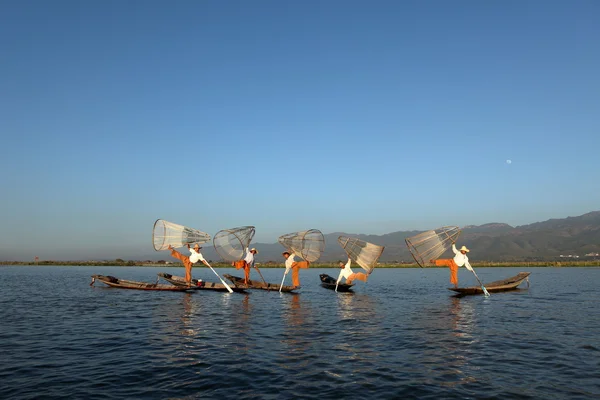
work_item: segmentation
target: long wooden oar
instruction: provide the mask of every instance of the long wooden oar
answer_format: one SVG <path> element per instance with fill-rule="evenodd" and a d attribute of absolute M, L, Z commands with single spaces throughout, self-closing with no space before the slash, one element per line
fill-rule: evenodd
<path fill-rule="evenodd" d="M 269 290 L 270 290 L 269 286 L 262 275 L 259 269 L 255 266 L 254 267 L 257 271 L 261 277 L 261 280 L 262 278 L 264 284 L 268 291 Z"/>
<path fill-rule="evenodd" d="M 230 292 L 228 293 L 233 293 L 233 291 L 230 287 L 220 276 L 208 263 L 207 261 L 206 264 L 215 274 L 220 280 L 227 289 Z"/>
<path fill-rule="evenodd" d="M 340 276 L 338 276 L 338 280 L 336 282 L 335 292 L 339 291 L 338 290 L 338 287 L 340 279 L 340 277 L 342 273 L 342 271 L 340 271 Z"/>
<path fill-rule="evenodd" d="M 471 269 L 471 270 L 479 283 L 486 297 L 490 296 L 489 292 L 487 290 L 475 272 L 474 269 Z"/>

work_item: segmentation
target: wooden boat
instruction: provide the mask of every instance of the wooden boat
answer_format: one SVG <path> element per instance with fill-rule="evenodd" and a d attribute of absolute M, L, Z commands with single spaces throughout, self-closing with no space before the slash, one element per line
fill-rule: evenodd
<path fill-rule="evenodd" d="M 502 280 L 492 282 L 488 283 L 483 283 L 488 292 L 501 292 L 505 291 L 516 290 L 523 281 L 527 280 L 527 286 L 529 286 L 529 282 L 528 278 L 530 274 L 529 272 L 520 272 L 520 273 L 512 277 Z M 483 294 L 482 286 L 471 286 L 473 287 L 457 288 L 448 288 L 452 291 L 457 292 L 461 295 L 472 295 Z"/>
<path fill-rule="evenodd" d="M 247 285 L 244 282 L 244 278 L 234 276 L 227 274 L 222 275 L 227 279 L 231 281 L 235 286 L 239 288 L 250 289 L 255 289 L 272 291 L 276 291 L 278 292 L 280 288 L 280 284 L 272 283 L 267 283 L 260 281 L 253 280 L 249 280 Z M 297 289 L 292 286 L 283 285 L 280 292 L 292 292 Z"/>
<path fill-rule="evenodd" d="M 223 283 L 209 282 L 204 281 L 195 279 L 192 279 L 191 282 L 193 287 L 198 290 L 228 291 L 226 287 Z M 160 277 L 164 279 L 176 287 L 187 287 L 187 283 L 184 277 L 176 276 L 166 273 L 161 273 L 156 274 Z M 233 292 L 245 292 L 245 288 L 239 288 L 230 286 Z"/>
<path fill-rule="evenodd" d="M 194 291 L 198 289 L 197 287 L 180 286 L 180 287 L 171 285 L 154 283 L 143 282 L 120 279 L 113 276 L 96 275 L 92 275 L 92 281 L 89 286 L 91 286 L 98 280 L 111 287 L 118 288 L 140 290 L 165 291 Z"/>
<path fill-rule="evenodd" d="M 324 288 L 335 290 L 336 288 L 336 279 L 326 274 L 320 274 L 321 284 L 321 286 L 326 287 Z M 349 284 L 339 282 L 337 289 L 338 292 L 351 292 L 354 285 L 355 284 Z"/>

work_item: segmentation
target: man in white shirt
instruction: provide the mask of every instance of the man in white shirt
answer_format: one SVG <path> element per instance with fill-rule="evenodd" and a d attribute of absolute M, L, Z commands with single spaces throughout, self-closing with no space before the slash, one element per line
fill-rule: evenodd
<path fill-rule="evenodd" d="M 191 253 L 189 257 L 182 254 L 176 250 L 170 245 L 168 247 L 169 250 L 171 250 L 171 256 L 175 258 L 180 260 L 184 264 L 185 270 L 185 281 L 191 285 L 192 274 L 191 273 L 193 264 L 197 263 L 198 261 L 202 261 L 206 266 L 210 266 L 208 264 L 199 250 L 202 248 L 196 243 L 192 249 L 188 243 L 187 246 L 190 252 Z"/>
<path fill-rule="evenodd" d="M 470 271 L 474 271 L 470 265 L 467 254 L 470 250 L 464 245 L 458 250 L 457 249 L 454 242 L 452 245 L 452 249 L 455 255 L 454 259 L 443 259 L 431 260 L 429 261 L 437 266 L 448 266 L 450 270 L 450 282 L 456 287 L 458 287 L 458 268 L 463 266 Z"/>
<path fill-rule="evenodd" d="M 342 262 L 339 263 L 340 268 L 342 268 L 336 283 L 339 284 L 342 278 L 346 278 L 346 284 L 352 284 L 353 280 L 357 279 L 366 282 L 368 278 L 366 274 L 362 273 L 354 273 L 351 268 L 351 263 L 352 261 L 349 257 L 346 265 Z"/>
<path fill-rule="evenodd" d="M 288 250 L 282 253 L 282 254 L 286 261 L 285 262 L 286 271 L 284 276 L 287 275 L 290 269 L 292 270 L 292 284 L 294 288 L 300 288 L 299 275 L 299 268 L 308 268 L 310 264 L 309 262 L 304 260 L 300 261 L 295 261 L 295 255 L 291 254 Z"/>
<path fill-rule="evenodd" d="M 232 265 L 239 269 L 244 268 L 245 276 L 244 284 L 248 284 L 249 279 L 250 275 L 250 269 L 255 266 L 255 256 L 259 252 L 254 248 L 250 249 L 246 248 L 246 255 L 244 259 L 233 262 Z"/>

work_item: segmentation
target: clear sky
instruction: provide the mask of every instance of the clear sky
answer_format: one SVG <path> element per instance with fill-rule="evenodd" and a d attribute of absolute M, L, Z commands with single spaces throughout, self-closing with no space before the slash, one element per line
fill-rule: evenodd
<path fill-rule="evenodd" d="M 499 222 L 520 225 L 556 217 L 561 218 L 600 209 L 600 2 L 593 0 L 488 1 L 218 0 L 186 1 L 122 0 L 82 1 L 5 0 L 0 3 L 0 191 L 0 260 L 112 258 L 152 254 L 151 232 L 157 217 L 215 234 L 219 229 L 256 225 L 255 242 L 275 242 L 280 234 L 313 228 L 331 232 L 382 234 L 394 231 Z"/>

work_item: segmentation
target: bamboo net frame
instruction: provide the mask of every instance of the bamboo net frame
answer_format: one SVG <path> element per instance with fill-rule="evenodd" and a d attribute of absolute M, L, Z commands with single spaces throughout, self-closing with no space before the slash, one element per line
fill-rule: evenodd
<path fill-rule="evenodd" d="M 204 232 L 191 228 L 160 219 L 157 219 L 154 224 L 152 238 L 153 242 L 153 246 L 156 251 L 167 250 L 169 245 L 175 248 L 186 246 L 188 244 L 192 245 L 197 243 L 200 244 L 206 243 L 211 240 L 211 236 Z"/>
<path fill-rule="evenodd" d="M 226 261 L 235 261 L 243 259 L 246 248 L 248 247 L 255 233 L 255 226 L 244 226 L 235 228 L 221 230 L 213 237 L 213 245 L 218 254 Z"/>
<path fill-rule="evenodd" d="M 295 255 L 309 262 L 314 262 L 318 260 L 324 251 L 325 245 L 325 240 L 323 234 L 318 229 L 310 229 L 310 230 L 291 233 L 280 236 L 278 240 L 281 245 Z"/>
<path fill-rule="evenodd" d="M 426 231 L 412 237 L 404 239 L 411 254 L 420 267 L 425 267 L 432 264 L 429 260 L 436 259 L 451 247 L 452 243 L 456 241 L 461 232 L 460 228 L 456 226 L 447 226 L 432 230 Z"/>
<path fill-rule="evenodd" d="M 384 250 L 384 246 L 381 246 L 370 243 L 360 239 L 343 236 L 338 236 L 338 242 L 345 251 L 350 259 L 355 262 L 365 270 L 367 274 L 371 274 Z"/>

